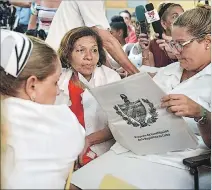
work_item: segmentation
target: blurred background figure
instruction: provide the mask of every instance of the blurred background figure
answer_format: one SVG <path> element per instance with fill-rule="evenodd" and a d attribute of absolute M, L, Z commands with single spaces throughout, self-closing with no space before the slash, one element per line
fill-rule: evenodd
<path fill-rule="evenodd" d="M 111 19 L 110 28 L 111 26 L 111 34 L 118 40 L 122 47 L 126 44 L 126 40 L 125 40 L 128 36 L 128 29 L 126 23 L 124 21 L 123 17 L 119 16 L 113 16 Z"/>
<path fill-rule="evenodd" d="M 140 46 L 136 43 L 126 43 L 126 39 L 128 35 L 128 29 L 126 24 L 124 21 L 123 17 L 119 16 L 113 16 L 111 19 L 110 28 L 111 26 L 111 34 L 118 40 L 129 59 L 137 68 L 141 66 L 141 50 L 139 50 Z M 108 54 L 109 62 L 111 66 L 111 68 L 115 69 L 120 75 L 123 78 L 127 76 L 127 75 L 126 71 L 122 69 L 120 65 Z"/>
<path fill-rule="evenodd" d="M 16 7 L 16 25 L 17 25 L 14 30 L 15 31 L 22 33 L 25 33 L 27 30 L 29 21 L 31 14 L 31 9 L 30 11 L 31 3 L 31 2 L 27 0 L 25 1 L 18 1 L 10 0 L 10 3 Z"/>
<path fill-rule="evenodd" d="M 156 67 L 163 67 L 177 61 L 176 57 L 172 54 L 170 54 L 160 49 L 159 45 L 156 43 L 156 39 L 150 40 L 150 36 L 148 36 L 145 34 L 140 34 L 139 41 L 140 45 L 142 49 L 143 59 L 143 64 L 146 65 Z M 165 36 L 170 36 L 171 34 L 171 28 L 172 24 L 178 16 L 184 12 L 184 11 L 181 5 L 173 3 L 161 3 L 158 9 L 158 13 L 160 17 L 162 26 L 164 31 Z"/>
<path fill-rule="evenodd" d="M 9 1 L 0 0 L 0 28 L 3 29 L 13 30 L 15 26 L 16 14 L 16 9 L 15 7 L 11 5 Z"/>
<path fill-rule="evenodd" d="M 16 16 L 18 20 L 17 22 L 18 22 L 17 26 L 15 30 L 16 31 L 21 33 L 25 33 L 27 31 L 28 27 L 29 20 L 31 15 L 30 5 L 29 4 L 29 8 L 21 7 L 16 7 Z"/>
<path fill-rule="evenodd" d="M 126 43 L 136 43 L 138 41 L 135 33 L 135 29 L 133 25 L 132 24 L 131 17 L 131 13 L 127 10 L 123 10 L 125 11 L 122 11 L 118 14 L 123 17 L 124 21 L 126 24 L 128 28 L 128 37 L 126 39 Z"/>
<path fill-rule="evenodd" d="M 31 16 L 28 27 L 28 30 L 35 30 L 37 29 L 38 31 L 41 30 L 45 32 L 47 36 L 51 24 L 55 14 L 61 2 L 61 0 L 41 0 L 37 0 L 31 4 Z"/>

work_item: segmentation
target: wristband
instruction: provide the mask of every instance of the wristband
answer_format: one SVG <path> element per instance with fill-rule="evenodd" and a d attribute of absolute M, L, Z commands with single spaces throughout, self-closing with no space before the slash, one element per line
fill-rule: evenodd
<path fill-rule="evenodd" d="M 194 118 L 195 121 L 201 125 L 202 125 L 206 124 L 207 120 L 207 110 L 206 109 L 202 107 L 201 110 L 201 117 L 199 118 Z"/>

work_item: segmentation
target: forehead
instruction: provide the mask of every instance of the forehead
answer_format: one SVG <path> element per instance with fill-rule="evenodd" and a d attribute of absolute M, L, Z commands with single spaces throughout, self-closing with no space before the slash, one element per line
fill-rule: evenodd
<path fill-rule="evenodd" d="M 170 7 L 168 10 L 168 15 L 177 14 L 175 13 L 179 14 L 182 14 L 184 12 L 182 8 L 179 6 L 172 6 L 174 7 Z"/>
<path fill-rule="evenodd" d="M 74 45 L 77 46 L 86 46 L 84 47 L 92 45 L 97 45 L 97 42 L 95 38 L 91 36 L 84 36 L 86 37 L 82 37 L 77 40 Z"/>
<path fill-rule="evenodd" d="M 172 36 L 173 40 L 183 40 L 181 41 L 185 40 L 184 41 L 188 40 L 192 37 L 188 31 L 187 28 L 183 27 L 173 26 L 172 31 Z"/>
<path fill-rule="evenodd" d="M 126 13 L 123 12 L 119 15 L 125 18 L 127 18 L 128 17 L 129 19 L 129 15 L 130 14 Z"/>

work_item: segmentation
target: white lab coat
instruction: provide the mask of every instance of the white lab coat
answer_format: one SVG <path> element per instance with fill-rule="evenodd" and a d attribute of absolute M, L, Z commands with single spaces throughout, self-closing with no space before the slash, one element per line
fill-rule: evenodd
<path fill-rule="evenodd" d="M 43 105 L 35 103 L 31 101 L 17 98 L 9 98 L 4 101 L 6 109 L 6 114 L 8 130 L 7 143 L 6 150 L 3 161 L 3 174 L 4 188 L 9 189 L 63 189 L 65 185 L 69 173 L 74 163 L 84 146 L 84 140 L 85 134 L 84 130 L 80 125 L 75 115 L 71 112 L 67 106 L 63 105 Z"/>
<path fill-rule="evenodd" d="M 105 113 L 101 108 L 97 101 L 95 99 L 87 89 L 86 88 L 84 92 L 82 95 L 82 102 L 84 110 L 84 116 L 86 132 L 86 136 L 93 133 L 98 131 L 106 127 L 108 127 L 108 122 L 107 117 Z M 90 88 L 94 88 L 100 86 L 101 86 L 117 81 L 121 79 L 118 73 L 111 69 L 103 65 L 104 66 L 98 67 L 96 67 L 91 79 L 89 82 L 80 74 L 78 74 L 80 79 L 84 84 Z M 56 100 L 56 104 L 65 104 L 70 106 L 71 104 L 70 100 L 68 87 L 70 78 L 71 78 L 72 74 L 72 70 L 70 69 L 64 69 L 61 76 L 59 83 L 59 85 L 60 93 Z M 94 145 L 90 149 L 98 155 L 98 156 L 103 154 L 103 153 L 107 152 L 114 143 L 114 142 L 115 141 L 111 140 L 110 141 L 104 142 L 100 144 Z"/>

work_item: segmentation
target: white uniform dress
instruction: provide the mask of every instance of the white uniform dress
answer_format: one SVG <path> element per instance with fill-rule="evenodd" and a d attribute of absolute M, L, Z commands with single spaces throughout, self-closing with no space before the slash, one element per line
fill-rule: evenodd
<path fill-rule="evenodd" d="M 50 27 L 46 41 L 50 46 L 56 50 L 58 49 L 61 41 L 65 34 L 72 29 L 79 27 L 86 26 L 88 27 L 99 26 L 102 28 L 106 29 L 110 28 L 105 13 L 104 5 L 104 1 L 100 0 L 96 1 L 97 0 L 66 0 L 62 1 L 55 15 Z"/>
<path fill-rule="evenodd" d="M 82 102 L 84 110 L 84 116 L 85 126 L 86 136 L 90 134 L 98 131 L 106 127 L 108 127 L 108 121 L 107 117 L 105 113 L 101 108 L 98 103 L 95 99 L 86 88 L 82 95 Z M 98 67 L 97 66 L 90 81 L 88 82 L 83 76 L 79 74 L 79 78 L 84 84 L 90 88 L 101 86 L 120 80 L 120 77 L 118 73 L 117 73 L 113 70 L 103 65 L 104 66 Z M 66 104 L 70 106 L 71 104 L 69 96 L 69 91 L 68 89 L 69 81 L 72 75 L 72 71 L 69 69 L 67 69 L 63 71 L 63 72 L 59 82 L 60 94 L 57 98 L 56 103 L 57 104 Z M 91 150 L 97 154 L 97 156 L 99 156 L 108 151 L 114 143 L 113 139 L 109 141 L 103 143 L 91 146 Z"/>
<path fill-rule="evenodd" d="M 82 168 L 73 174 L 72 183 L 83 189 L 86 188 L 97 189 L 101 181 L 106 174 L 111 174 L 126 181 L 127 182 L 141 189 L 192 189 L 194 181 L 193 176 L 191 176 L 187 168 L 182 163 L 183 158 L 199 155 L 201 153 L 208 151 L 201 137 L 196 123 L 190 118 L 184 118 L 199 140 L 199 145 L 197 149 L 188 149 L 184 151 L 168 152 L 166 154 L 154 155 L 138 156 L 127 150 L 117 143 L 111 148 L 111 150 L 95 160 L 91 164 L 87 164 L 85 168 Z M 199 73 L 187 80 L 180 83 L 181 76 L 183 71 L 178 62 L 176 62 L 164 68 L 161 68 L 153 79 L 167 94 L 184 94 L 207 109 L 211 111 L 211 64 L 206 67 Z M 89 175 L 92 171 L 96 172 Z M 206 183 L 203 185 L 211 185 Z M 208 189 L 208 186 L 204 187 Z"/>
<path fill-rule="evenodd" d="M 4 101 L 6 109 L 6 114 L 8 130 L 7 144 L 3 162 L 3 173 L 4 189 L 64 189 L 68 175 L 74 163 L 84 146 L 84 140 L 85 134 L 84 130 L 78 121 L 75 115 L 71 112 L 67 106 L 63 105 L 43 105 L 35 103 L 31 101 L 17 98 L 9 98 Z"/>

